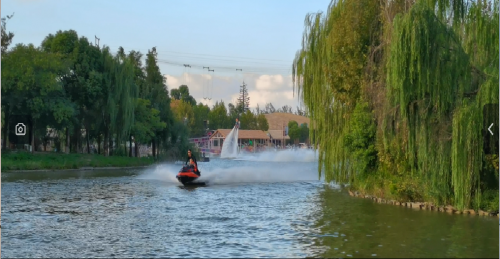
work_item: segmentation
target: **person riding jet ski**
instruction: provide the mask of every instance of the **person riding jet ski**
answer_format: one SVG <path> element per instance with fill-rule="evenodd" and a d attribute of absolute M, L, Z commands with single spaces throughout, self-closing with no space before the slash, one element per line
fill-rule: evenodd
<path fill-rule="evenodd" d="M 188 156 L 186 162 L 187 165 L 194 169 L 194 170 L 197 175 L 201 175 L 200 171 L 198 169 L 197 162 L 195 157 L 192 153 L 191 149 L 188 149 Z"/>

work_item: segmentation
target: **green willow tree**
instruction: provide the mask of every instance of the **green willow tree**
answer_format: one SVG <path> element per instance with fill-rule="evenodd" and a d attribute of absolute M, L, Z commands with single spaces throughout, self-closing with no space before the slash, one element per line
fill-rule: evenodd
<path fill-rule="evenodd" d="M 320 175 L 324 166 L 326 180 L 352 184 L 352 188 L 402 199 L 435 201 L 440 204 L 452 204 L 460 208 L 480 208 L 482 193 L 493 187 L 485 182 L 485 165 L 490 163 L 492 154 L 485 154 L 482 131 L 485 126 L 482 112 L 484 105 L 498 103 L 498 1 L 457 1 L 447 0 L 387 1 L 370 0 L 366 1 L 340 0 L 331 3 L 326 14 L 307 15 L 302 49 L 298 51 L 293 66 L 294 84 L 313 124 L 310 132 L 313 142 L 319 145 Z"/>

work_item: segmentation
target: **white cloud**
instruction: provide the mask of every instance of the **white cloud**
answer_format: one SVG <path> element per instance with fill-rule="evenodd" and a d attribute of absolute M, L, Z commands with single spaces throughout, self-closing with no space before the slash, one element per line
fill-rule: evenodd
<path fill-rule="evenodd" d="M 282 86 L 283 88 L 284 79 L 282 75 L 262 75 L 255 81 L 255 86 L 257 90 L 279 90 Z"/>
<path fill-rule="evenodd" d="M 275 108 L 279 108 L 285 105 L 289 105 L 295 109 L 299 104 L 296 92 L 294 96 L 292 85 L 292 76 L 274 75 L 267 75 L 247 74 L 238 80 L 234 77 L 218 75 L 186 73 L 179 76 L 166 75 L 169 90 L 177 88 L 184 83 L 189 87 L 190 93 L 196 100 L 212 107 L 216 101 L 223 100 L 226 105 L 229 103 L 235 103 L 239 95 L 241 80 L 244 80 L 247 85 L 248 92 L 250 99 L 250 108 L 254 109 L 258 105 L 262 108 L 268 103 L 272 103 Z"/>

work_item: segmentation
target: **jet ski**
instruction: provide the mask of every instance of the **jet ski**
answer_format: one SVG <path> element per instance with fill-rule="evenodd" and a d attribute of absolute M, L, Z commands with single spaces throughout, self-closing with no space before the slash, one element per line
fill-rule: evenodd
<path fill-rule="evenodd" d="M 190 185 L 205 185 L 205 182 L 202 182 L 197 179 L 200 177 L 200 174 L 195 172 L 194 168 L 189 166 L 184 166 L 179 172 L 176 176 L 176 177 L 180 183 L 181 183 L 185 186 Z"/>

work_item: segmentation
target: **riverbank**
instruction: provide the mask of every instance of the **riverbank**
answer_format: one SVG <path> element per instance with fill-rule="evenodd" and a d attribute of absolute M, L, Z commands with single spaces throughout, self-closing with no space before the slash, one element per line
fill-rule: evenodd
<path fill-rule="evenodd" d="M 2 152 L 1 157 L 1 171 L 32 171 L 37 170 L 41 171 L 60 170 L 66 170 L 70 169 L 79 170 L 108 169 L 115 169 L 141 167 L 152 165 L 156 161 L 151 157 L 144 157 L 140 158 L 120 156 L 113 156 L 107 157 L 96 154 L 73 154 L 51 153 L 35 153 L 33 154 L 25 152 L 10 152 L 6 153 Z"/>
<path fill-rule="evenodd" d="M 393 200 L 388 200 L 378 197 L 371 195 L 361 193 L 357 191 L 348 190 L 349 196 L 368 199 L 374 200 L 372 201 L 383 204 L 387 204 L 406 207 L 411 208 L 417 210 L 428 210 L 440 212 L 446 212 L 450 214 L 466 214 L 482 216 L 493 216 L 500 217 L 500 214 L 497 212 L 478 210 L 469 209 L 465 210 L 459 210 L 454 207 L 450 205 L 444 206 L 438 206 L 432 203 L 428 202 L 405 202 Z"/>

